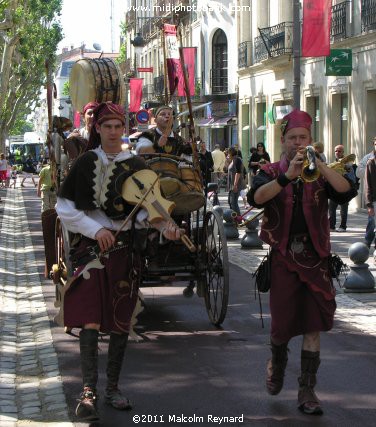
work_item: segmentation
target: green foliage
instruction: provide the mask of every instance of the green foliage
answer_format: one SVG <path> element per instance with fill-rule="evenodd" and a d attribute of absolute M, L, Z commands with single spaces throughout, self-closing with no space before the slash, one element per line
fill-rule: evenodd
<path fill-rule="evenodd" d="M 120 47 L 118 59 L 117 57 L 116 61 L 119 65 L 120 64 L 124 63 L 126 59 L 126 45 L 125 41 L 127 36 L 127 26 L 126 22 L 122 22 L 120 25 L 121 32 L 120 34 L 122 42 Z"/>
<path fill-rule="evenodd" d="M 17 119 L 15 123 L 10 132 L 11 135 L 22 135 L 26 132 L 30 132 L 34 130 L 33 124 L 29 122 L 24 119 Z"/>
<path fill-rule="evenodd" d="M 46 82 L 46 75 L 45 62 L 47 58 L 52 66 L 56 58 L 55 54 L 58 44 L 63 39 L 62 30 L 59 20 L 63 0 L 24 0 L 18 2 L 17 8 L 10 11 L 12 17 L 13 25 L 7 32 L 7 39 L 18 37 L 15 51 L 12 56 L 6 59 L 11 68 L 9 82 L 4 82 L 9 86 L 2 85 L 1 90 L 7 95 L 4 101 L 0 106 L 1 134 L 15 130 L 24 119 L 32 110 L 38 102 L 41 91 Z M 0 16 L 4 16 L 4 10 L 11 6 L 11 1 L 0 1 Z M 0 36 L 0 58 L 6 48 L 7 40 Z"/>
<path fill-rule="evenodd" d="M 62 94 L 66 96 L 70 96 L 70 84 L 69 79 L 64 85 L 62 90 Z"/>

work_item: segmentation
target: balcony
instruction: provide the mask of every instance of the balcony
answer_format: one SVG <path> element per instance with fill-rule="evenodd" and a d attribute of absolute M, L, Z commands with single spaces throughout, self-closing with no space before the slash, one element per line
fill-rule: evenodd
<path fill-rule="evenodd" d="M 293 22 L 284 22 L 274 26 L 259 29 L 261 35 L 254 39 L 254 59 L 256 63 L 269 58 L 275 58 L 287 54 L 292 54 L 292 40 Z"/>
<path fill-rule="evenodd" d="M 376 0 L 362 0 L 361 9 L 361 23 L 362 33 L 367 32 L 372 30 L 376 30 Z"/>
<path fill-rule="evenodd" d="M 344 2 L 337 4 L 332 7 L 331 31 L 330 37 L 332 42 L 338 41 L 347 38 L 347 34 L 348 10 L 348 4 L 351 2 L 345 1 Z"/>
<path fill-rule="evenodd" d="M 251 58 L 252 46 L 252 42 L 250 41 L 245 41 L 241 43 L 240 43 L 238 47 L 238 68 L 244 68 L 250 66 L 252 57 Z"/>

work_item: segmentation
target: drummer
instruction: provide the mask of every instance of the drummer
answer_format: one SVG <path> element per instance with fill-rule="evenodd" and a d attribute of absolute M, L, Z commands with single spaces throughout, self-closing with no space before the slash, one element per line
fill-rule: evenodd
<path fill-rule="evenodd" d="M 107 371 L 107 385 L 104 395 L 105 401 L 114 408 L 122 410 L 131 408 L 131 404 L 118 388 L 118 384 L 130 327 L 131 319 L 137 300 L 138 289 L 141 279 L 141 260 L 140 245 L 149 226 L 146 210 L 140 209 L 115 240 L 115 230 L 119 230 L 133 208 L 121 195 L 122 183 L 137 171 L 146 168 L 144 160 L 126 151 L 122 151 L 122 138 L 125 128 L 124 110 L 118 105 L 108 102 L 99 104 L 93 111 L 93 125 L 89 141 L 95 149 L 86 152 L 77 159 L 59 191 L 56 210 L 64 226 L 79 239 L 73 248 L 72 259 L 76 270 L 64 297 L 64 325 L 69 328 L 79 327 L 80 357 L 83 382 L 83 390 L 79 399 L 76 414 L 81 420 L 92 421 L 97 420 L 98 342 L 99 331 L 110 334 L 108 352 Z M 173 224 L 164 220 L 152 224 L 167 239 L 177 241 L 180 237 L 180 230 Z M 99 247 L 101 253 L 108 252 L 104 256 L 97 257 L 91 248 Z M 106 191 L 100 190 L 106 182 Z"/>
<path fill-rule="evenodd" d="M 180 156 L 183 154 L 188 155 L 192 154 L 192 147 L 182 139 L 177 133 L 172 130 L 173 120 L 173 109 L 168 106 L 162 106 L 157 109 L 155 116 L 155 121 L 157 128 L 143 132 L 138 139 L 136 150 L 137 154 L 142 154 L 159 153 Z"/>

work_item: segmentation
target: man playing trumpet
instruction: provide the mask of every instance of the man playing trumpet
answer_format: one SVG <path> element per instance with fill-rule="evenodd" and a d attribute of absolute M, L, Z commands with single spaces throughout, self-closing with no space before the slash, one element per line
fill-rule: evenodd
<path fill-rule="evenodd" d="M 334 312 L 336 308 L 335 291 L 329 271 L 330 239 L 328 216 L 328 198 L 340 203 L 346 203 L 357 194 L 352 179 L 347 174 L 341 175 L 317 158 L 315 163 L 319 173 L 317 178 L 304 182 L 301 177 L 305 156 L 306 147 L 312 143 L 311 130 L 312 119 L 305 111 L 295 110 L 284 117 L 281 127 L 282 133 L 281 139 L 283 154 L 280 161 L 262 166 L 258 174 L 253 178 L 252 187 L 248 195 L 248 200 L 251 205 L 264 208 L 264 214 L 260 237 L 271 246 L 271 278 L 270 301 L 271 323 L 271 346 L 272 358 L 268 361 L 266 385 L 270 395 L 277 395 L 282 389 L 287 359 L 288 343 L 293 336 L 303 335 L 301 355 L 301 373 L 299 377 L 298 408 L 305 414 L 323 414 L 321 405 L 314 391 L 316 376 L 320 362 L 320 332 L 330 330 L 333 325 Z"/>

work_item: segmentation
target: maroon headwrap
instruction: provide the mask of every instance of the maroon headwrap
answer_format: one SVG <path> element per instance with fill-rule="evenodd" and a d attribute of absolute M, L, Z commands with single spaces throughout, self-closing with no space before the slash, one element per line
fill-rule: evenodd
<path fill-rule="evenodd" d="M 100 136 L 97 132 L 95 126 L 96 124 L 100 125 L 109 120 L 116 119 L 121 121 L 124 126 L 125 124 L 125 113 L 123 107 L 110 101 L 99 104 L 94 110 L 93 113 L 93 125 L 90 132 L 88 149 L 90 150 L 98 147 L 101 143 Z"/>
<path fill-rule="evenodd" d="M 288 114 L 282 119 L 281 126 L 282 135 L 285 135 L 287 131 L 291 129 L 300 127 L 308 129 L 310 131 L 311 129 L 312 119 L 310 115 L 304 111 L 299 110 L 295 109 Z"/>
<path fill-rule="evenodd" d="M 99 104 L 96 102 L 91 102 L 87 103 L 83 108 L 82 113 L 84 116 L 85 114 L 88 109 L 92 109 L 94 110 Z"/>
<path fill-rule="evenodd" d="M 95 108 L 94 113 L 94 124 L 101 124 L 108 120 L 117 119 L 121 121 L 125 126 L 125 113 L 123 107 L 117 104 L 113 103 L 109 101 L 108 102 L 104 102 L 100 104 Z"/>

